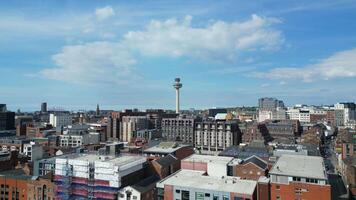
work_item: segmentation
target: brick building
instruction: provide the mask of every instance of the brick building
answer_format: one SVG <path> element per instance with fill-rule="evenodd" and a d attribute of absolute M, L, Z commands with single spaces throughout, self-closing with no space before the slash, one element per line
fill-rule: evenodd
<path fill-rule="evenodd" d="M 264 160 L 256 156 L 252 156 L 248 158 L 243 160 L 237 160 L 237 162 L 233 160 L 228 166 L 232 166 L 232 176 L 235 176 L 240 177 L 243 179 L 253 180 L 257 181 L 261 178 L 259 177 L 263 177 L 267 176 L 268 170 L 268 163 Z"/>
<path fill-rule="evenodd" d="M 164 178 L 177 171 L 180 169 L 180 160 L 170 154 L 164 157 L 161 157 L 157 159 L 151 161 L 150 164 L 153 170 L 161 179 Z"/>
<path fill-rule="evenodd" d="M 18 169 L 14 170 L 2 172 L 1 171 L 0 180 L 0 199 L 6 199 L 27 200 L 28 198 L 28 188 L 27 183 L 29 182 L 27 181 L 31 179 L 31 176 L 26 175 L 22 169 Z"/>
<path fill-rule="evenodd" d="M 283 200 L 286 199 L 294 199 L 317 200 L 331 200 L 331 187 L 328 183 L 324 165 L 322 157 L 309 156 L 293 155 L 282 155 L 277 161 L 269 173 L 271 181 L 271 199 Z"/>
<path fill-rule="evenodd" d="M 234 120 L 205 120 L 202 122 L 197 122 L 195 126 L 195 147 L 201 151 L 207 154 L 216 154 L 222 151 L 231 146 L 236 145 L 240 145 L 241 141 L 242 134 L 238 126 L 238 122 Z"/>
<path fill-rule="evenodd" d="M 28 191 L 27 195 L 29 199 L 48 200 L 54 200 L 55 198 L 55 189 L 56 187 L 52 179 L 51 175 L 46 175 L 48 176 L 38 177 L 39 178 L 29 180 L 27 186 L 28 184 Z"/>
<path fill-rule="evenodd" d="M 189 117 L 180 116 L 176 118 L 163 118 L 161 123 L 162 129 L 162 137 L 167 140 L 170 141 L 180 141 L 184 143 L 193 145 L 194 143 L 194 132 L 196 119 Z"/>

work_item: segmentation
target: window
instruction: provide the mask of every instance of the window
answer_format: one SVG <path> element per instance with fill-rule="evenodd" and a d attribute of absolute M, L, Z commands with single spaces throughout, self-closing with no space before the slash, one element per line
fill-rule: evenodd
<path fill-rule="evenodd" d="M 205 193 L 205 197 L 210 197 L 210 194 L 209 193 Z"/>
<path fill-rule="evenodd" d="M 219 200 L 219 196 L 218 195 L 214 195 L 213 198 L 213 200 Z"/>
<path fill-rule="evenodd" d="M 204 194 L 199 192 L 196 192 L 196 196 L 195 199 L 198 200 L 204 200 Z"/>
<path fill-rule="evenodd" d="M 180 190 L 177 190 L 174 192 L 179 193 L 180 193 Z"/>
<path fill-rule="evenodd" d="M 293 177 L 293 181 L 299 181 L 300 183 L 301 179 L 300 177 L 299 177 Z"/>
<path fill-rule="evenodd" d="M 280 186 L 278 185 L 276 185 L 276 190 L 280 190 Z"/>
<path fill-rule="evenodd" d="M 276 197 L 276 200 L 281 200 L 281 198 L 278 194 Z"/>

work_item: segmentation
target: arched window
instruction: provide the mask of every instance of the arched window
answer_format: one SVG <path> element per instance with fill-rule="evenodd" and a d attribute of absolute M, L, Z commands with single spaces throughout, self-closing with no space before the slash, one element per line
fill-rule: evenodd
<path fill-rule="evenodd" d="M 43 185 L 42 194 L 42 198 L 43 200 L 47 200 L 47 186 L 45 185 Z"/>

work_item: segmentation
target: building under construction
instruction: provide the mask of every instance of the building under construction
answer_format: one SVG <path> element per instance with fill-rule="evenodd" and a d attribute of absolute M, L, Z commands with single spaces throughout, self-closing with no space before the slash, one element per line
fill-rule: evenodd
<path fill-rule="evenodd" d="M 146 158 L 139 156 L 125 155 L 115 156 L 91 154 L 80 154 L 71 154 L 65 157 L 57 158 L 56 161 L 55 168 L 56 196 L 56 200 L 82 199 L 109 200 L 117 199 L 118 189 L 133 184 L 144 176 L 144 171 L 146 164 Z"/>

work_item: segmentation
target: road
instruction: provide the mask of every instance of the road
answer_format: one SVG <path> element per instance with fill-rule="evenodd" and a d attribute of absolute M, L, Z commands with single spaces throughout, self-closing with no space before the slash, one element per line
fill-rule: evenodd
<path fill-rule="evenodd" d="M 336 166 L 338 165 L 338 161 L 336 157 L 336 154 L 333 149 L 332 144 L 333 146 L 333 141 L 328 141 L 328 143 L 325 147 L 321 153 L 324 158 L 324 162 L 327 169 L 328 176 L 328 180 L 332 188 L 332 199 L 334 200 L 338 200 L 349 199 L 348 197 L 348 193 L 344 182 L 342 178 L 338 173 Z"/>

